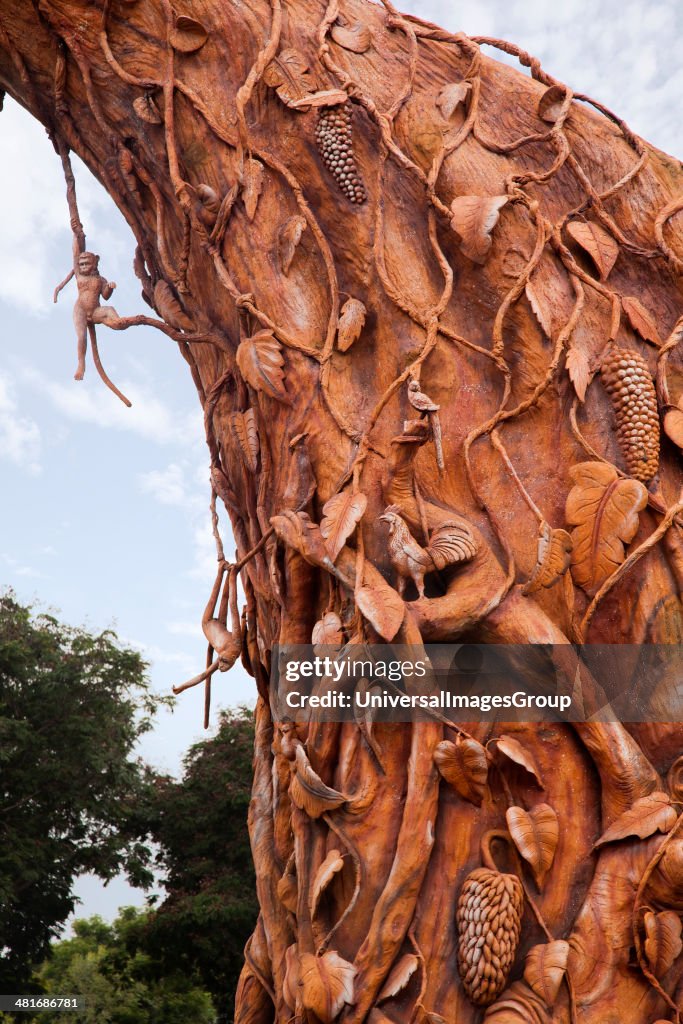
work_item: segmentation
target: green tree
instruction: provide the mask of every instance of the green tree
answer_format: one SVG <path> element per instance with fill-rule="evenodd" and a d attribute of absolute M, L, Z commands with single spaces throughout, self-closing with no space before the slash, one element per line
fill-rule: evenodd
<path fill-rule="evenodd" d="M 150 728 L 153 714 L 163 699 L 152 695 L 140 654 L 121 646 L 110 630 L 97 635 L 64 625 L 51 615 L 36 614 L 9 593 L 0 596 L 0 992 L 26 991 L 33 964 L 43 961 L 51 941 L 74 908 L 73 882 L 78 874 L 90 871 L 107 880 L 124 869 L 133 885 L 147 885 L 152 879 L 148 866 L 151 854 L 133 812 L 152 785 L 151 775 L 133 751 L 138 738 Z"/>
<path fill-rule="evenodd" d="M 243 960 L 243 950 L 258 915 L 254 873 L 247 829 L 247 815 L 250 798 L 253 739 L 253 720 L 251 712 L 244 708 L 222 713 L 216 737 L 193 745 L 185 759 L 182 781 L 158 778 L 153 807 L 146 811 L 150 830 L 160 849 L 158 861 L 168 896 L 147 922 L 147 948 L 168 965 L 184 965 L 188 971 L 196 969 L 205 987 L 211 992 L 221 1021 L 232 1021 L 235 990 Z"/>
<path fill-rule="evenodd" d="M 37 979 L 47 994 L 83 994 L 86 998 L 86 1008 L 77 1018 L 83 1024 L 210 1024 L 216 1019 L 211 998 L 186 971 L 164 969 L 143 947 L 142 942 L 149 914 L 125 907 L 111 926 L 96 917 L 74 921 L 72 938 L 53 945 L 50 957 L 37 973 Z M 54 1020 L 54 1014 L 38 1013 L 33 1024 L 46 1024 Z"/>

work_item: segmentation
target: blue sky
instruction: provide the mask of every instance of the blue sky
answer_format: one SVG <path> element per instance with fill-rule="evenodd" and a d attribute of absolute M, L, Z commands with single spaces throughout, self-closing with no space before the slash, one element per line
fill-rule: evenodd
<path fill-rule="evenodd" d="M 151 661 L 152 685 L 162 693 L 202 667 L 205 649 L 198 622 L 213 580 L 215 555 L 208 514 L 208 461 L 198 403 L 187 367 L 171 341 L 149 328 L 116 333 L 99 330 L 101 356 L 108 373 L 135 404 L 128 411 L 102 385 L 90 364 L 83 384 L 74 383 L 75 343 L 71 321 L 73 284 L 52 305 L 52 290 L 70 269 L 70 233 L 60 165 L 42 129 L 9 100 L 0 116 L 0 433 L 0 469 L 4 499 L 0 505 L 0 584 L 13 587 L 20 598 L 59 610 L 64 620 L 96 630 L 112 626 Z M 681 155 L 683 69 L 678 59 L 683 30 L 683 6 L 679 0 L 491 0 L 455 5 L 437 0 L 413 0 L 399 6 L 453 30 L 510 39 L 540 58 L 548 72 L 602 101 L 623 116 L 634 130 L 670 154 Z M 123 315 L 147 311 L 131 268 L 134 244 L 126 225 L 98 185 L 78 166 L 79 198 L 89 247 L 101 255 L 101 272 L 119 285 L 111 301 Z M 201 735 L 202 695 L 197 689 L 182 696 L 172 714 L 164 714 L 141 748 L 144 756 L 160 768 L 177 773 L 183 753 Z M 142 897 L 117 880 L 106 889 L 90 878 L 79 882 L 80 912 L 112 916 L 121 902 L 140 902 Z M 214 684 L 217 706 L 253 701 L 255 688 L 239 666 Z M 229 533 L 224 526 L 226 550 L 231 551 Z"/>

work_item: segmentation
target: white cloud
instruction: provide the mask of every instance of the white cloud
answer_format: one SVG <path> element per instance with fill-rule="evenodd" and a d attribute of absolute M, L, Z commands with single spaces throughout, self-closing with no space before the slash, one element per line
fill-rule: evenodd
<path fill-rule="evenodd" d="M 201 436 L 201 414 L 199 410 L 186 411 L 180 414 L 166 405 L 137 382 L 120 381 L 120 388 L 132 401 L 132 408 L 127 408 L 104 388 L 92 367 L 89 367 L 91 377 L 90 381 L 62 383 L 50 380 L 36 370 L 26 368 L 24 376 L 37 390 L 49 399 L 56 410 L 69 420 L 93 424 L 99 428 L 129 431 L 158 444 L 195 445 Z"/>
<path fill-rule="evenodd" d="M 41 435 L 37 422 L 21 413 L 13 385 L 8 376 L 0 373 L 0 457 L 12 462 L 32 474 L 40 472 Z"/>
<path fill-rule="evenodd" d="M 151 494 L 163 504 L 182 507 L 186 506 L 191 499 L 186 490 L 185 474 L 183 469 L 178 463 L 171 463 L 165 470 L 153 470 L 139 475 L 138 480 L 143 492 Z"/>

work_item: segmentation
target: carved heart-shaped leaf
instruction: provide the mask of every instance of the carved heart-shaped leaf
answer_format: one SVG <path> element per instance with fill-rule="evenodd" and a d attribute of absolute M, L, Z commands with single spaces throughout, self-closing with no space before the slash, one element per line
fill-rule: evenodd
<path fill-rule="evenodd" d="M 608 843 L 634 836 L 644 839 L 658 831 L 664 833 L 669 831 L 676 822 L 677 815 L 668 795 L 662 791 L 655 791 L 647 796 L 640 798 L 614 821 L 597 841 L 594 848 L 598 849 Z"/>
<path fill-rule="evenodd" d="M 451 202 L 451 226 L 460 238 L 460 247 L 463 253 L 475 263 L 484 264 L 492 244 L 491 233 L 498 220 L 501 208 L 508 202 L 508 196 L 481 196 L 467 195 L 458 197 Z"/>
<path fill-rule="evenodd" d="M 570 473 L 575 485 L 568 494 L 566 505 L 566 517 L 569 524 L 575 527 L 571 533 L 573 544 L 571 571 L 574 581 L 591 597 L 625 559 L 624 545 L 630 543 L 639 528 L 639 513 L 647 504 L 648 494 L 643 484 L 637 480 L 620 478 L 615 468 L 607 464 L 596 462 L 587 462 L 571 467 Z"/>
<path fill-rule="evenodd" d="M 311 917 L 315 916 L 322 895 L 327 887 L 338 872 L 342 870 L 344 863 L 342 856 L 339 850 L 332 848 L 318 869 L 314 879 L 310 897 L 310 909 Z"/>
<path fill-rule="evenodd" d="M 366 319 L 366 308 L 360 300 L 353 298 L 349 298 L 342 307 L 338 321 L 337 348 L 344 353 L 355 343 L 360 335 Z"/>
<path fill-rule="evenodd" d="M 529 580 L 523 588 L 523 593 L 527 595 L 533 593 L 542 588 L 551 588 L 564 574 L 570 565 L 573 546 L 573 542 L 569 533 L 562 529 L 553 529 L 545 522 L 541 522 L 539 532 L 536 564 Z"/>
<path fill-rule="evenodd" d="M 465 799 L 477 806 L 481 806 L 486 788 L 488 772 L 487 756 L 484 747 L 473 738 L 459 738 L 458 742 L 444 741 L 440 742 L 435 749 L 434 758 L 441 776 Z"/>
<path fill-rule="evenodd" d="M 344 803 L 346 798 L 342 794 L 326 785 L 312 768 L 302 745 L 299 745 L 296 750 L 294 772 L 291 779 L 289 792 L 290 797 L 297 807 L 304 811 L 312 818 L 318 818 L 323 814 L 340 806 Z"/>
<path fill-rule="evenodd" d="M 161 278 L 154 287 L 154 306 L 162 319 L 174 329 L 189 332 L 194 331 L 194 325 L 185 312 L 168 283 Z"/>
<path fill-rule="evenodd" d="M 531 753 L 517 740 L 514 737 L 506 735 L 500 735 L 495 742 L 496 757 L 504 759 L 506 758 L 525 769 L 532 776 L 542 789 L 543 785 L 539 770 Z"/>
<path fill-rule="evenodd" d="M 306 221 L 303 216 L 297 215 L 291 217 L 283 224 L 278 233 L 278 255 L 282 272 L 287 276 L 303 233 L 306 227 Z"/>
<path fill-rule="evenodd" d="M 632 328 L 645 340 L 650 342 L 657 347 L 661 346 L 661 340 L 654 319 L 638 298 L 630 296 L 622 296 L 622 307 L 627 316 Z"/>
<path fill-rule="evenodd" d="M 471 90 L 471 83 L 463 81 L 458 83 L 453 83 L 446 86 L 440 91 L 436 99 L 436 105 L 445 120 L 450 120 L 459 105 L 464 103 L 468 96 Z"/>
<path fill-rule="evenodd" d="M 382 1002 L 396 995 L 404 989 L 407 985 L 418 966 L 419 962 L 417 957 L 413 954 L 405 954 L 393 967 L 381 990 L 377 998 L 377 1002 Z"/>
<path fill-rule="evenodd" d="M 332 562 L 336 561 L 340 551 L 362 517 L 367 507 L 367 498 L 363 493 L 346 490 L 335 495 L 327 501 L 323 507 L 323 516 L 320 528 L 322 535 L 325 538 Z"/>
<path fill-rule="evenodd" d="M 175 50 L 188 54 L 198 51 L 206 42 L 208 38 L 208 32 L 201 23 L 189 17 L 182 15 L 176 18 L 175 26 L 170 35 L 170 42 Z"/>
<path fill-rule="evenodd" d="M 664 415 L 663 424 L 664 431 L 671 441 L 683 450 L 683 410 L 676 407 L 669 407 Z"/>
<path fill-rule="evenodd" d="M 263 188 L 264 178 L 264 168 L 261 162 L 253 158 L 249 158 L 245 163 L 244 169 L 242 191 L 242 196 L 247 216 L 250 221 L 254 219 L 259 199 Z"/>
<path fill-rule="evenodd" d="M 394 639 L 403 622 L 405 615 L 405 606 L 401 597 L 394 589 L 387 585 L 364 585 L 356 589 L 354 596 L 357 607 L 381 637 L 388 642 Z"/>
<path fill-rule="evenodd" d="M 144 95 L 136 98 L 133 102 L 133 107 L 139 118 L 149 124 L 158 125 L 162 123 L 162 116 L 154 100 L 149 94 L 145 93 Z"/>
<path fill-rule="evenodd" d="M 552 864 L 559 837 L 559 827 L 556 812 L 547 804 L 539 804 L 529 811 L 517 806 L 510 807 L 506 812 L 506 819 L 511 836 L 519 853 L 529 863 L 539 888 Z"/>
<path fill-rule="evenodd" d="M 659 913 L 645 912 L 644 923 L 646 938 L 644 945 L 645 954 L 653 974 L 658 978 L 663 977 L 670 969 L 683 950 L 683 943 L 681 939 L 682 926 L 678 914 L 673 911 L 664 911 Z"/>
<path fill-rule="evenodd" d="M 341 620 L 336 612 L 329 611 L 319 620 L 315 624 L 312 631 L 312 641 L 313 645 L 321 645 L 338 646 L 342 643 L 343 637 Z"/>
<path fill-rule="evenodd" d="M 566 357 L 566 367 L 576 393 L 580 401 L 584 403 L 586 391 L 592 376 L 588 356 L 582 348 L 574 345 L 569 350 Z"/>
<path fill-rule="evenodd" d="M 248 338 L 243 340 L 238 347 L 236 357 L 238 367 L 245 381 L 255 389 L 281 401 L 288 401 L 284 383 L 284 374 L 283 370 L 284 360 L 279 342 L 274 336 L 271 330 L 265 329 Z"/>
<path fill-rule="evenodd" d="M 559 86 L 551 86 L 544 92 L 539 101 L 537 109 L 539 117 L 548 123 L 555 123 L 560 115 L 562 106 L 566 96 L 565 90 Z"/>
<path fill-rule="evenodd" d="M 357 21 L 348 26 L 336 23 L 332 26 L 330 34 L 335 43 L 347 50 L 360 54 L 366 52 L 370 46 L 372 41 L 372 37 L 369 29 L 364 23 Z"/>
<path fill-rule="evenodd" d="M 312 522 L 307 513 L 287 510 L 281 514 L 271 517 L 270 522 L 279 538 L 299 553 L 312 564 L 331 568 L 332 564 L 327 547 L 317 524 Z"/>
<path fill-rule="evenodd" d="M 606 280 L 613 267 L 619 253 L 619 246 L 615 239 L 599 225 L 591 222 L 570 221 L 567 225 L 567 232 L 589 255 L 597 268 L 601 280 Z"/>
<path fill-rule="evenodd" d="M 285 972 L 283 982 L 283 997 L 286 1004 L 293 1013 L 296 1008 L 297 995 L 300 977 L 300 962 L 296 944 L 292 944 L 285 950 Z"/>
<path fill-rule="evenodd" d="M 331 951 L 320 957 L 309 954 L 303 954 L 300 959 L 300 981 L 303 1006 L 324 1024 L 331 1024 L 346 1004 L 352 1005 L 354 1001 L 354 983 L 356 968 L 350 963 L 341 958 L 338 953 Z"/>
<path fill-rule="evenodd" d="M 237 441 L 244 464 L 250 472 L 256 473 L 258 466 L 258 459 L 260 447 L 254 409 L 250 408 L 243 412 L 236 412 L 231 415 L 230 420 L 231 429 Z"/>
<path fill-rule="evenodd" d="M 541 998 L 548 1008 L 552 1008 L 556 1001 L 566 970 L 569 951 L 569 943 L 564 940 L 555 940 L 548 943 L 536 945 L 530 950 L 525 959 L 524 979 L 535 994 Z"/>
<path fill-rule="evenodd" d="M 268 66 L 265 71 L 263 77 L 266 84 L 275 89 L 280 99 L 287 104 L 305 97 L 314 87 L 314 82 L 308 71 L 309 64 L 300 52 L 292 48 L 287 48 L 279 53 Z"/>

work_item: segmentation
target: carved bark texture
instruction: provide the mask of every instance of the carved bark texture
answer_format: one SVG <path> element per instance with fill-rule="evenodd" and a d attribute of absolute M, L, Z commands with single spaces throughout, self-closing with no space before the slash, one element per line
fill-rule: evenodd
<path fill-rule="evenodd" d="M 681 370 L 680 366 L 683 175 L 678 162 L 646 146 L 615 116 L 554 80 L 525 52 L 493 40 L 531 70 L 531 78 L 481 55 L 480 43 L 361 0 L 252 0 L 0 0 L 0 85 L 46 125 L 68 171 L 68 150 L 79 154 L 122 210 L 139 245 L 135 263 L 145 298 L 160 317 L 91 317 L 101 330 L 154 323 L 179 345 L 203 404 L 215 492 L 228 510 L 238 547 L 238 566 L 221 564 L 203 623 L 210 647 L 205 682 L 241 655 L 259 685 L 251 832 L 262 916 L 246 951 L 236 1010 L 237 1022 L 432 1022 L 650 1022 L 679 1015 L 683 855 L 672 798 L 680 801 L 679 726 L 472 726 L 468 735 L 440 723 L 402 727 L 272 723 L 266 690 L 273 643 L 352 640 L 539 642 L 680 642 Z M 85 248 L 69 190 L 77 253 Z M 236 571 L 246 594 L 246 613 L 237 609 Z"/>

